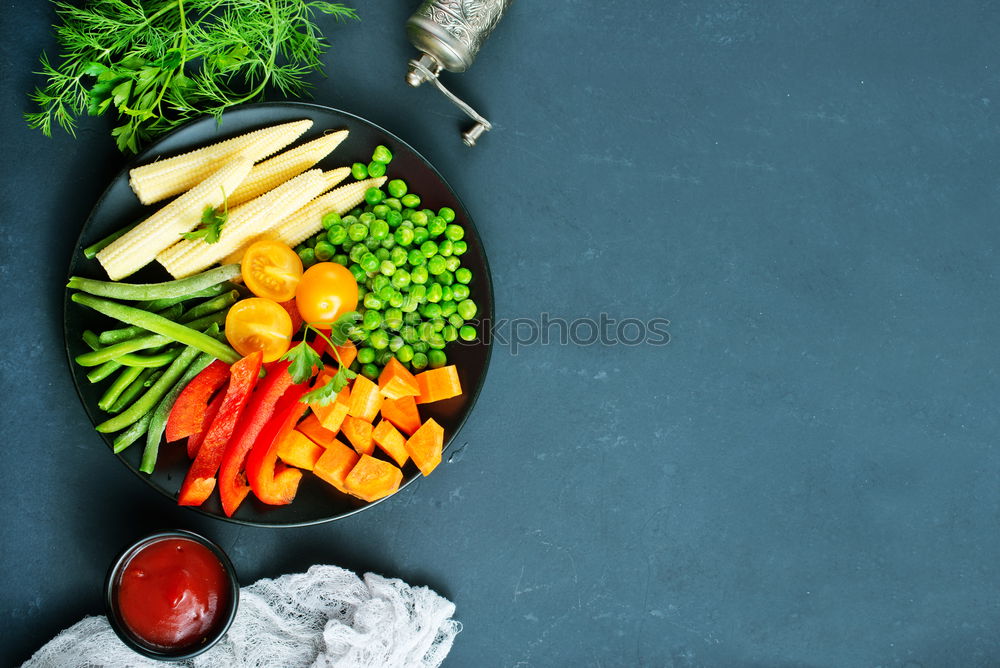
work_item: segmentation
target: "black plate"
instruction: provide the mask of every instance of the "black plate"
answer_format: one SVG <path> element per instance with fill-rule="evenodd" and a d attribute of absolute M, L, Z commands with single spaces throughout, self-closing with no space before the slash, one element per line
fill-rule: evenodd
<path fill-rule="evenodd" d="M 221 126 L 211 117 L 196 120 L 172 132 L 140 155 L 115 178 L 98 201 L 81 231 L 68 274 L 105 279 L 106 275 L 96 260 L 85 260 L 82 249 L 156 208 L 142 206 L 127 185 L 129 168 L 270 125 L 307 118 L 315 124 L 298 142 L 315 138 L 326 130 L 349 129 L 349 137 L 318 166 L 328 169 L 359 162 L 368 163 L 374 146 L 384 143 L 394 154 L 387 176 L 403 178 L 430 209 L 448 205 L 456 211 L 457 219 L 466 229 L 467 252 L 461 262 L 472 271 L 471 296 L 480 307 L 479 318 L 493 320 L 492 286 L 487 260 L 476 227 L 458 196 L 430 163 L 406 143 L 380 127 L 349 113 L 313 104 L 297 103 L 266 103 L 240 107 L 224 114 Z M 374 505 L 343 495 L 314 475 L 304 475 L 295 501 L 287 506 L 266 506 L 250 496 L 231 519 L 225 517 L 216 492 L 197 512 L 238 523 L 262 526 L 299 526 L 339 519 Z M 488 336 L 485 340 L 469 344 L 451 343 L 446 351 L 450 361 L 456 364 L 465 394 L 453 399 L 421 406 L 421 417 L 432 417 L 444 427 L 446 451 L 471 411 L 484 382 L 491 351 Z M 85 329 L 97 331 L 120 325 L 70 300 L 68 290 L 64 304 L 64 329 L 71 374 L 86 411 L 95 425 L 108 417 L 96 405 L 109 381 L 91 385 L 85 376 L 88 370 L 73 363 L 73 358 L 87 350 L 80 336 Z M 157 468 L 150 477 L 137 471 L 145 439 L 141 439 L 116 457 L 155 489 L 174 500 L 189 464 L 183 443 L 161 444 Z M 155 263 L 126 280 L 133 282 L 169 280 L 169 275 Z M 411 461 L 404 468 L 403 487 L 420 475 Z M 113 435 L 101 435 L 109 449 L 109 459 Z M 440 468 L 432 475 L 445 475 Z"/>

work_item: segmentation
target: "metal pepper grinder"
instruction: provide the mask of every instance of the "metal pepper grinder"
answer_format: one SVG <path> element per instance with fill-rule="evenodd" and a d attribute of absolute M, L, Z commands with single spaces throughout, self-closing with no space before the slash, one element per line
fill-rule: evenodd
<path fill-rule="evenodd" d="M 462 72 L 469 68 L 486 39 L 494 29 L 513 0 L 425 0 L 407 22 L 407 34 L 412 44 L 422 52 L 418 59 L 410 60 L 406 80 L 410 86 L 417 87 L 426 82 L 431 82 L 449 99 L 476 122 L 461 135 L 466 146 L 474 146 L 481 135 L 492 128 L 488 120 L 444 87 L 438 77 L 441 71 Z"/>

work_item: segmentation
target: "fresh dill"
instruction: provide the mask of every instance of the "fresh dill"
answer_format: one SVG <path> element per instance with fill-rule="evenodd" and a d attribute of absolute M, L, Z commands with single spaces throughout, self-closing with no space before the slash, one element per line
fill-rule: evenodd
<path fill-rule="evenodd" d="M 315 21 L 319 13 L 341 20 L 358 19 L 355 10 L 340 3 L 309 0 L 90 0 L 79 6 L 67 1 L 53 2 L 60 23 L 55 28 L 59 50 L 58 63 L 42 53 L 39 72 L 47 82 L 29 96 L 40 110 L 24 114 L 28 125 L 50 137 L 55 124 L 74 136 L 79 115 L 100 115 L 113 108 L 121 122 L 112 131 L 120 151 L 137 153 L 141 144 L 204 112 L 218 117 L 230 106 L 260 99 L 269 87 L 288 97 L 305 94 L 310 86 L 304 77 L 323 69 L 320 57 L 327 46 Z"/>

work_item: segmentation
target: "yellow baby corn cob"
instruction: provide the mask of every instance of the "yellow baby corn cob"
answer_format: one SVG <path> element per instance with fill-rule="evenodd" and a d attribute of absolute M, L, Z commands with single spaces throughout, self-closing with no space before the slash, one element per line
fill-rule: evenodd
<path fill-rule="evenodd" d="M 238 249 L 221 260 L 220 264 L 231 264 L 240 262 L 247 248 L 256 241 L 264 239 L 277 239 L 275 228 L 257 233 L 248 238 L 242 243 Z M 342 167 L 322 173 L 326 183 L 325 191 L 331 189 L 350 175 L 351 169 L 347 167 Z M 304 206 L 308 207 L 309 203 Z"/>
<path fill-rule="evenodd" d="M 316 169 L 306 172 L 290 180 L 265 194 L 230 211 L 227 222 L 223 225 L 218 243 L 209 244 L 201 240 L 181 240 L 158 255 L 156 259 L 177 279 L 200 271 L 219 261 L 237 249 L 247 238 L 272 228 L 292 213 L 303 206 L 325 188 L 326 182 L 320 170 Z"/>
<path fill-rule="evenodd" d="M 348 136 L 348 131 L 344 130 L 325 135 L 319 138 L 279 154 L 255 165 L 247 178 L 236 191 L 229 196 L 229 205 L 233 207 L 253 199 L 309 169 L 332 152 Z"/>
<path fill-rule="evenodd" d="M 287 218 L 271 230 L 274 237 L 288 245 L 294 247 L 322 229 L 322 217 L 333 211 L 343 215 L 364 201 L 364 196 L 367 189 L 373 187 L 380 187 L 386 180 L 385 176 L 347 184 L 316 198 Z"/>
<path fill-rule="evenodd" d="M 160 253 L 175 244 L 181 235 L 194 229 L 199 223 L 207 207 L 217 208 L 223 205 L 227 193 L 236 189 L 249 173 L 253 165 L 252 159 L 239 154 L 199 184 L 165 206 L 134 228 L 99 252 L 96 257 L 107 272 L 111 280 L 119 280 L 130 275 L 150 262 Z"/>
<path fill-rule="evenodd" d="M 130 170 L 130 186 L 143 204 L 151 204 L 190 189 L 216 171 L 238 152 L 242 152 L 254 162 L 260 161 L 291 143 L 312 126 L 312 120 L 302 120 L 274 126 L 249 133 L 174 157 L 157 161 Z"/>

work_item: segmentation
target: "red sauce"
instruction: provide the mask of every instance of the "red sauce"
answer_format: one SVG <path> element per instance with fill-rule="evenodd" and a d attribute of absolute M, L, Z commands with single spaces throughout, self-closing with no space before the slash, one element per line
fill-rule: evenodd
<path fill-rule="evenodd" d="M 229 600 L 229 580 L 222 564 L 214 553 L 199 542 L 182 538 L 167 538 L 152 543 L 142 548 L 131 557 L 118 581 L 117 596 L 119 612 L 126 626 L 138 639 L 154 647 L 172 649 L 195 645 L 207 636 L 220 621 L 220 616 L 225 613 Z"/>

